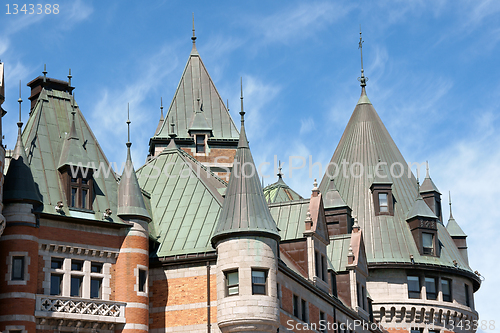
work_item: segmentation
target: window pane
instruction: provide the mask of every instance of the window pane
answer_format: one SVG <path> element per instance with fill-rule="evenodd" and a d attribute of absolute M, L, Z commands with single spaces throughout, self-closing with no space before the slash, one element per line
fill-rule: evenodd
<path fill-rule="evenodd" d="M 435 278 L 432 278 L 426 277 L 425 280 L 426 291 L 427 295 L 427 299 L 429 299 L 433 300 L 437 299 L 436 285 L 436 281 Z"/>
<path fill-rule="evenodd" d="M 378 198 L 379 196 L 379 204 L 380 212 L 388 212 L 388 194 L 386 193 L 379 193 Z"/>
<path fill-rule="evenodd" d="M 204 145 L 205 136 L 203 135 L 197 135 L 196 138 L 196 144 L 200 145 Z"/>
<path fill-rule="evenodd" d="M 442 291 L 443 295 L 443 300 L 446 301 L 450 302 L 451 300 L 451 294 L 450 281 L 446 279 L 442 279 L 441 282 Z"/>
<path fill-rule="evenodd" d="M 299 300 L 297 295 L 293 295 L 293 312 L 294 316 L 298 318 L 299 314 Z"/>
<path fill-rule="evenodd" d="M 94 273 L 101 273 L 102 271 L 102 264 L 100 263 L 92 263 L 91 266 L 91 272 Z"/>
<path fill-rule="evenodd" d="M 76 276 L 72 276 L 71 279 L 71 287 L 70 296 L 75 297 L 81 297 L 81 293 L 82 277 Z"/>
<path fill-rule="evenodd" d="M 408 297 L 410 298 L 414 298 L 416 299 L 421 298 L 420 287 L 419 277 L 415 276 L 408 276 L 407 278 L 408 292 Z"/>
<path fill-rule="evenodd" d="M 51 274 L 51 281 L 50 294 L 53 295 L 60 295 L 61 293 L 61 288 L 62 276 L 60 275 Z"/>
<path fill-rule="evenodd" d="M 87 198 L 88 190 L 86 189 L 82 189 L 82 207 L 80 207 L 86 209 L 87 207 Z"/>
<path fill-rule="evenodd" d="M 101 284 L 102 280 L 100 279 L 91 279 L 91 293 L 90 297 L 93 298 L 101 298 Z"/>
<path fill-rule="evenodd" d="M 71 207 L 76 207 L 77 193 L 77 188 L 71 188 L 71 199 L 70 203 Z"/>
<path fill-rule="evenodd" d="M 63 264 L 63 259 L 57 258 L 53 258 L 51 261 L 51 268 L 54 269 L 61 269 Z"/>
<path fill-rule="evenodd" d="M 232 272 L 227 274 L 227 285 L 237 285 L 239 281 L 238 280 L 238 272 Z"/>
<path fill-rule="evenodd" d="M 266 280 L 266 275 L 264 271 L 252 271 L 252 282 L 254 283 L 265 284 Z"/>
<path fill-rule="evenodd" d="M 433 248 L 433 234 L 427 233 L 422 233 L 422 243 L 424 248 Z"/>
<path fill-rule="evenodd" d="M 82 184 L 87 185 L 88 184 L 88 180 L 86 179 L 82 179 Z"/>
<path fill-rule="evenodd" d="M 139 292 L 145 292 L 146 290 L 147 273 L 146 270 L 140 269 L 139 270 Z"/>
<path fill-rule="evenodd" d="M 228 290 L 228 295 L 237 295 L 239 292 L 239 286 L 235 286 L 233 287 L 229 287 Z"/>
<path fill-rule="evenodd" d="M 71 265 L 71 270 L 76 271 L 82 271 L 83 263 L 84 262 L 80 261 L 72 260 Z"/>
<path fill-rule="evenodd" d="M 301 318 L 304 322 L 308 322 L 307 313 L 307 305 L 306 301 L 302 299 L 301 302 Z"/>
<path fill-rule="evenodd" d="M 469 287 L 466 283 L 464 286 L 465 286 L 465 292 L 466 306 L 470 307 L 471 306 L 470 302 Z"/>
<path fill-rule="evenodd" d="M 12 260 L 12 280 L 24 280 L 24 257 L 13 257 Z"/>
<path fill-rule="evenodd" d="M 266 294 L 265 285 L 253 285 L 252 288 L 252 293 L 258 295 L 264 295 Z"/>

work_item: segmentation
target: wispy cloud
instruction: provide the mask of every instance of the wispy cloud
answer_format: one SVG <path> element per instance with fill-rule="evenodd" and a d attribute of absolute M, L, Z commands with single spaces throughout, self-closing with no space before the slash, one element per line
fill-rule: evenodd
<path fill-rule="evenodd" d="M 306 134 L 313 130 L 315 128 L 315 124 L 314 119 L 309 117 L 309 118 L 300 120 L 301 125 L 300 128 L 300 133 L 301 135 Z"/>

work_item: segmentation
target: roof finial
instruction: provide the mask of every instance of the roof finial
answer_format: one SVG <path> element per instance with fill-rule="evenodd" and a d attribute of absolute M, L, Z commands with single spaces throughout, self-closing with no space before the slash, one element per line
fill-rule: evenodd
<path fill-rule="evenodd" d="M 361 77 L 358 78 L 358 81 L 360 81 L 360 85 L 364 92 L 364 88 L 366 85 L 367 80 L 368 82 L 368 78 L 365 78 L 364 73 L 363 62 L 362 45 L 364 41 L 363 42 L 362 37 L 361 24 L 360 26 L 360 39 L 358 48 L 360 49 L 361 57 Z"/>
<path fill-rule="evenodd" d="M 68 86 L 72 87 L 71 86 L 71 78 L 72 80 L 71 68 L 69 68 L 69 73 L 67 77 L 68 77 Z"/>
<path fill-rule="evenodd" d="M 127 116 L 128 118 L 126 122 L 128 127 L 128 143 L 127 141 L 126 145 L 129 151 L 132 144 L 130 140 L 130 123 L 131 123 L 129 115 L 129 103 L 127 103 Z"/>
<path fill-rule="evenodd" d="M 46 64 L 44 64 L 44 71 L 42 72 L 44 76 L 43 79 L 43 83 L 46 83 L 46 79 L 47 79 L 46 75 L 47 73 L 46 68 Z"/>
<path fill-rule="evenodd" d="M 277 175 L 279 179 L 280 178 L 281 179 L 283 175 L 282 170 L 282 165 L 280 160 L 278 166 L 278 171 Z"/>
<path fill-rule="evenodd" d="M 21 104 L 23 101 L 21 97 L 21 79 L 19 82 L 19 97 L 18 101 L 19 105 L 19 120 L 17 124 L 19 129 L 19 133 L 21 130 L 21 128 L 23 124 L 21 120 Z"/>
<path fill-rule="evenodd" d="M 245 114 L 243 104 L 243 92 L 242 81 L 242 77 L 240 77 L 241 96 L 240 98 L 241 100 L 241 111 L 239 113 L 241 116 L 241 121 L 242 127 L 244 124 L 244 116 Z"/>
<path fill-rule="evenodd" d="M 230 111 L 229 107 L 229 103 L 227 98 L 227 102 L 226 106 L 228 113 Z"/>
<path fill-rule="evenodd" d="M 163 109 L 162 96 L 161 98 L 161 107 L 160 105 L 161 115 L 160 120 L 164 120 Z"/>
<path fill-rule="evenodd" d="M 428 161 L 426 161 L 426 178 L 430 178 L 429 167 Z"/>
<path fill-rule="evenodd" d="M 195 35 L 195 31 L 194 16 L 194 11 L 192 14 L 193 30 L 192 28 L 193 36 L 191 37 L 193 44 L 194 46 L 195 44 L 195 42 L 197 38 Z"/>
<path fill-rule="evenodd" d="M 452 210 L 452 204 L 451 195 L 451 191 L 449 191 L 449 201 L 450 211 L 450 215 L 449 219 L 453 219 Z"/>

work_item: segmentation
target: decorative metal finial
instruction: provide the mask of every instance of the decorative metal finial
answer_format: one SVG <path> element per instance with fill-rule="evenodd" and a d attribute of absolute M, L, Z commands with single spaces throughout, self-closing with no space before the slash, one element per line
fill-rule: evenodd
<path fill-rule="evenodd" d="M 230 111 L 229 107 L 229 103 L 227 98 L 227 102 L 226 106 L 228 113 Z"/>
<path fill-rule="evenodd" d="M 452 210 L 452 204 L 451 195 L 451 191 L 449 191 L 449 201 L 450 211 L 450 215 L 449 219 L 453 219 Z"/>
<path fill-rule="evenodd" d="M 242 81 L 242 77 L 240 77 L 241 96 L 240 98 L 241 100 L 241 111 L 239 113 L 241 116 L 241 120 L 242 126 L 244 123 L 244 116 L 245 114 L 243 104 L 243 90 Z"/>
<path fill-rule="evenodd" d="M 71 88 L 71 81 L 72 77 L 71 72 L 71 68 L 69 68 L 69 73 L 67 77 L 68 77 L 68 84 Z"/>
<path fill-rule="evenodd" d="M 161 98 L 161 104 L 160 108 L 161 112 L 161 116 L 160 120 L 163 120 L 164 118 L 163 112 L 163 108 L 162 97 Z"/>
<path fill-rule="evenodd" d="M 47 73 L 46 68 L 46 64 L 44 64 L 44 71 L 42 72 L 44 76 L 43 78 L 43 82 L 46 83 L 47 76 L 46 78 Z"/>
<path fill-rule="evenodd" d="M 19 120 L 17 124 L 19 128 L 20 131 L 23 124 L 21 120 L 21 104 L 23 101 L 21 97 L 21 79 L 19 82 L 19 97 L 18 101 L 19 105 Z"/>
<path fill-rule="evenodd" d="M 195 31 L 194 16 L 194 11 L 192 14 L 193 30 L 192 28 L 193 36 L 191 38 L 193 42 L 194 45 L 197 38 L 195 35 Z"/>
<path fill-rule="evenodd" d="M 73 116 L 74 117 L 76 113 L 75 109 L 76 111 L 75 98 L 75 94 L 73 94 L 72 97 L 72 110 L 71 112 Z"/>
<path fill-rule="evenodd" d="M 177 136 L 175 132 L 175 125 L 174 118 L 172 117 L 170 125 L 171 127 L 171 133 L 168 135 L 172 138 L 175 138 Z"/>
<path fill-rule="evenodd" d="M 358 48 L 360 49 L 361 57 L 361 77 L 358 78 L 359 83 L 360 81 L 360 85 L 363 89 L 366 85 L 367 80 L 368 82 L 368 78 L 364 76 L 363 59 L 362 48 L 362 44 L 365 42 L 362 40 L 362 36 L 361 25 L 360 26 L 360 39 Z"/>
<path fill-rule="evenodd" d="M 132 144 L 130 140 L 130 122 L 131 124 L 129 113 L 129 103 L 127 103 L 127 116 L 128 118 L 126 122 L 127 123 L 128 131 L 128 142 L 126 144 L 129 149 L 131 145 Z"/>
<path fill-rule="evenodd" d="M 429 164 L 427 160 L 426 162 L 426 178 L 430 178 L 429 168 Z"/>
<path fill-rule="evenodd" d="M 281 161 L 279 161 L 278 170 L 277 176 L 281 179 L 283 175 L 282 170 L 282 166 Z"/>
<path fill-rule="evenodd" d="M 317 179 L 315 178 L 313 183 L 313 187 L 312 191 L 314 192 L 318 192 L 319 191 L 318 186 Z"/>

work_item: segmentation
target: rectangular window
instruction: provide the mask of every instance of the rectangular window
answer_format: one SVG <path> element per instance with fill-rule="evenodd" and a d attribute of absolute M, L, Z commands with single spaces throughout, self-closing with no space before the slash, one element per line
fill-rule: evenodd
<path fill-rule="evenodd" d="M 77 207 L 77 191 L 78 189 L 74 187 L 72 187 L 71 190 L 70 207 Z"/>
<path fill-rule="evenodd" d="M 266 289 L 267 271 L 259 270 L 252 270 L 252 294 L 256 295 L 254 294 L 266 295 Z"/>
<path fill-rule="evenodd" d="M 51 261 L 51 268 L 54 269 L 62 269 L 63 263 L 63 259 L 61 258 L 52 258 Z"/>
<path fill-rule="evenodd" d="M 81 208 L 86 209 L 87 209 L 87 205 L 88 191 L 87 189 L 82 189 L 82 204 Z"/>
<path fill-rule="evenodd" d="M 425 277 L 425 282 L 427 299 L 430 300 L 436 300 L 437 298 L 437 292 L 436 283 L 436 279 L 431 277 Z"/>
<path fill-rule="evenodd" d="M 388 194 L 386 193 L 379 193 L 378 197 L 379 201 L 379 206 L 380 212 L 388 212 Z"/>
<path fill-rule="evenodd" d="M 74 271 L 82 271 L 83 266 L 83 262 L 78 260 L 72 260 L 71 263 L 71 270 Z"/>
<path fill-rule="evenodd" d="M 308 322 L 307 309 L 307 302 L 303 299 L 301 299 L 301 320 L 305 322 Z"/>
<path fill-rule="evenodd" d="M 322 255 L 321 257 L 322 259 L 321 264 L 322 262 L 322 280 L 326 282 L 327 280 L 327 267 L 326 260 L 325 256 Z"/>
<path fill-rule="evenodd" d="M 143 269 L 139 269 L 139 286 L 138 291 L 141 292 L 146 292 L 147 275 L 147 271 Z"/>
<path fill-rule="evenodd" d="M 327 326 L 326 317 L 324 312 L 320 311 L 320 316 L 319 314 L 320 320 L 318 329 L 320 329 L 320 332 L 325 333 L 327 332 Z"/>
<path fill-rule="evenodd" d="M 430 233 L 422 233 L 422 238 L 423 254 L 427 254 L 432 255 L 434 254 L 434 241 L 433 237 L 434 235 Z"/>
<path fill-rule="evenodd" d="M 50 294 L 51 295 L 61 295 L 62 291 L 61 285 L 63 278 L 62 280 L 62 275 L 56 274 L 51 274 Z"/>
<path fill-rule="evenodd" d="M 408 297 L 416 299 L 421 298 L 420 283 L 419 277 L 417 276 L 407 276 L 408 293 Z"/>
<path fill-rule="evenodd" d="M 91 263 L 91 273 L 102 273 L 102 263 Z"/>
<path fill-rule="evenodd" d="M 366 309 L 366 294 L 365 287 L 363 286 L 361 286 L 362 294 L 362 307 L 365 311 Z"/>
<path fill-rule="evenodd" d="M 281 298 L 281 291 L 280 284 L 277 284 L 277 296 L 279 307 L 281 308 L 282 305 L 281 300 L 282 296 Z"/>
<path fill-rule="evenodd" d="M 321 277 L 320 274 L 320 257 L 318 252 L 316 250 L 315 252 L 315 274 L 317 277 Z"/>
<path fill-rule="evenodd" d="M 357 283 L 356 285 L 357 289 L 356 287 L 357 294 L 358 304 L 359 307 L 362 307 L 362 302 L 361 287 L 359 283 Z"/>
<path fill-rule="evenodd" d="M 299 318 L 299 299 L 297 295 L 293 295 L 293 315 L 298 318 Z"/>
<path fill-rule="evenodd" d="M 336 275 L 333 273 L 330 274 L 331 278 L 331 282 L 332 294 L 335 296 L 337 296 L 337 290 L 336 279 Z"/>
<path fill-rule="evenodd" d="M 83 277 L 81 276 L 71 276 L 70 296 L 73 297 L 81 297 L 82 293 L 82 285 Z"/>
<path fill-rule="evenodd" d="M 465 305 L 469 307 L 471 307 L 470 299 L 469 288 L 469 287 L 466 283 L 465 285 L 465 300 L 466 304 Z"/>
<path fill-rule="evenodd" d="M 451 280 L 447 279 L 441 279 L 441 286 L 443 298 L 443 301 L 450 302 L 452 302 L 451 283 Z"/>
<path fill-rule="evenodd" d="M 205 153 L 205 135 L 196 135 L 196 152 L 199 153 Z"/>
<path fill-rule="evenodd" d="M 225 276 L 226 278 L 226 296 L 231 296 L 240 294 L 239 293 L 239 278 L 238 271 L 233 271 L 229 272 L 226 272 Z"/>
<path fill-rule="evenodd" d="M 11 280 L 18 280 L 23 281 L 24 279 L 24 267 L 25 257 L 23 256 L 16 256 L 12 257 L 12 273 Z"/>
<path fill-rule="evenodd" d="M 101 298 L 101 293 L 102 279 L 92 278 L 91 280 L 90 297 L 93 298 Z"/>

